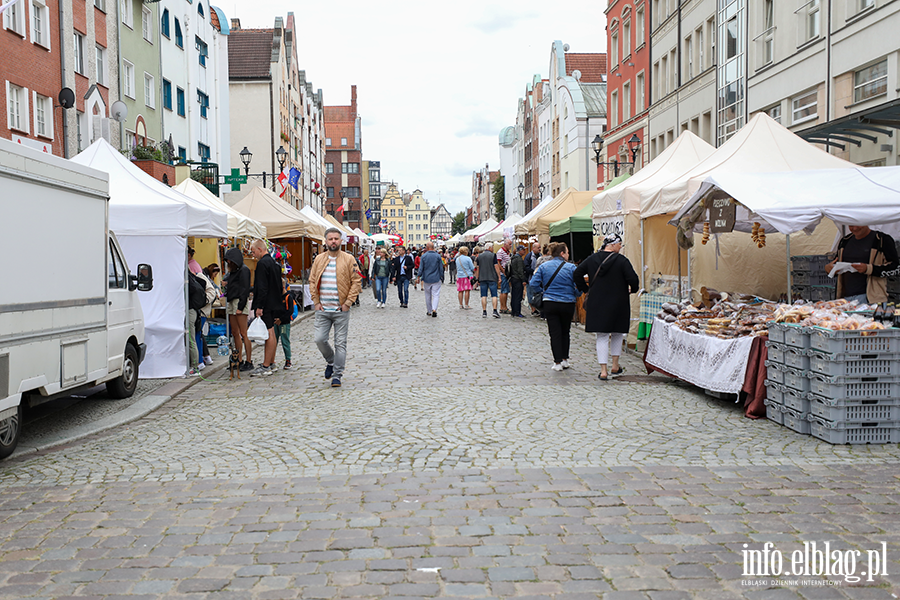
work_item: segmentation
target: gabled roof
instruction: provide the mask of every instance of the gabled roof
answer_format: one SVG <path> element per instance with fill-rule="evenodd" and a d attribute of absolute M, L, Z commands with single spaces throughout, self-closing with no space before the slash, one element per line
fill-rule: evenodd
<path fill-rule="evenodd" d="M 229 80 L 248 80 L 271 79 L 271 64 L 274 29 L 241 29 L 232 31 L 229 37 L 228 48 Z"/>
<path fill-rule="evenodd" d="M 575 70 L 581 71 L 581 76 L 580 81 L 584 83 L 602 83 L 607 73 L 607 55 L 602 53 L 565 53 L 565 74 L 571 76 Z"/>
<path fill-rule="evenodd" d="M 324 106 L 324 116 L 326 123 L 331 122 L 353 122 L 354 120 L 352 113 L 352 106 Z"/>

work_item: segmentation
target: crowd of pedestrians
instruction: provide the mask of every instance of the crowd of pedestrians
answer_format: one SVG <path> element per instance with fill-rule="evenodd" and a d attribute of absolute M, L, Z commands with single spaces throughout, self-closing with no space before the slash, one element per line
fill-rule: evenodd
<path fill-rule="evenodd" d="M 400 309 L 410 307 L 410 283 L 415 291 L 422 287 L 426 316 L 437 319 L 442 285 L 447 282 L 456 286 L 459 310 L 470 310 L 470 294 L 477 289 L 481 300 L 482 318 L 500 319 L 504 313 L 515 319 L 526 319 L 523 308 L 547 322 L 553 371 L 571 369 L 570 334 L 578 298 L 584 293 L 583 306 L 586 314 L 585 331 L 595 333 L 601 382 L 625 372 L 619 361 L 630 322 L 630 295 L 638 291 L 639 279 L 628 259 L 620 253 L 624 243 L 616 234 L 606 238 L 601 249 L 576 265 L 571 260 L 566 243 L 521 245 L 506 239 L 495 254 L 491 245 L 471 248 L 437 249 L 431 241 L 419 248 L 377 247 L 371 255 L 367 248 L 356 256 L 341 250 L 341 232 L 334 227 L 325 233 L 325 252 L 314 257 L 309 273 L 309 292 L 314 309 L 314 342 L 325 362 L 324 375 L 334 387 L 340 387 L 347 360 L 347 345 L 351 306 L 358 305 L 361 289 L 372 286 L 376 309 L 384 309 L 388 304 L 388 288 L 395 285 Z M 202 270 L 192 284 L 196 298 L 191 302 L 189 322 L 201 327 L 201 314 L 209 315 L 210 296 L 222 295 L 240 369 L 255 377 L 272 375 L 278 342 L 284 351 L 284 369 L 291 369 L 290 325 L 294 315 L 290 289 L 283 277 L 285 268 L 274 260 L 263 241 L 257 240 L 250 245 L 250 254 L 257 260 L 254 284 L 239 248 L 229 248 L 225 254 L 226 269 L 220 290 L 215 283 L 219 268 L 214 264 Z M 255 367 L 252 361 L 253 345 L 248 335 L 248 318 L 260 319 L 268 332 L 261 363 Z M 191 364 L 203 368 L 199 353 L 201 346 L 191 344 Z"/>

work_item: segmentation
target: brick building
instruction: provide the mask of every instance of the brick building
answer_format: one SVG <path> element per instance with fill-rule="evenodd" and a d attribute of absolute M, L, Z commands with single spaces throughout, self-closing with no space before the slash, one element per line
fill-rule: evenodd
<path fill-rule="evenodd" d="M 325 208 L 330 213 L 336 216 L 343 205 L 342 222 L 352 228 L 362 228 L 364 217 L 362 209 L 361 136 L 360 120 L 357 110 L 357 87 L 352 84 L 350 106 L 324 106 L 325 130 L 325 169 L 326 193 Z"/>

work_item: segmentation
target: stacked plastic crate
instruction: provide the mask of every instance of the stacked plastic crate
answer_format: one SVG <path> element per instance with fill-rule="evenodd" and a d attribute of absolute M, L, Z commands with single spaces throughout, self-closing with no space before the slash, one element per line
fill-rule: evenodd
<path fill-rule="evenodd" d="M 812 435 L 834 444 L 900 443 L 900 329 L 835 331 L 813 327 L 809 329 L 810 341 L 809 360 L 810 389 L 807 396 L 810 406 L 809 418 Z"/>
<path fill-rule="evenodd" d="M 807 353 L 810 346 L 810 338 L 806 328 L 796 325 L 777 323 L 769 327 L 768 358 L 766 362 L 767 370 L 767 398 L 765 403 L 767 408 L 767 416 L 772 420 L 802 434 L 810 434 L 809 410 L 810 404 L 807 395 L 810 390 L 810 381 L 807 375 L 810 358 Z"/>
<path fill-rule="evenodd" d="M 792 295 L 794 299 L 802 299 L 815 302 L 825 300 L 834 300 L 836 292 L 836 281 L 828 277 L 824 266 L 831 261 L 827 255 L 806 255 L 791 257 L 792 267 L 791 275 L 792 287 Z"/>

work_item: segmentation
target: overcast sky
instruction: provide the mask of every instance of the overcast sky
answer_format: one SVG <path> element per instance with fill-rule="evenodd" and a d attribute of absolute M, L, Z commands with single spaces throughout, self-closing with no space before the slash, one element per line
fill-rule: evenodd
<path fill-rule="evenodd" d="M 515 124 L 517 102 L 534 75 L 548 76 L 551 45 L 556 38 L 570 45 L 570 52 L 606 52 L 604 2 L 580 0 L 557 2 L 542 0 L 520 0 L 516 2 L 478 2 L 470 0 L 431 2 L 400 0 L 289 3 L 275 0 L 243 0 L 220 5 L 228 18 L 239 17 L 243 28 L 273 27 L 275 17 L 293 10 L 299 35 L 298 63 L 316 89 L 322 88 L 326 105 L 349 105 L 351 84 L 357 85 L 364 160 L 381 160 L 382 180 L 395 181 L 404 192 L 419 188 L 433 207 L 442 201 L 453 214 L 471 204 L 471 174 L 488 164 L 492 170 L 499 169 L 498 134 L 503 127 Z"/>

